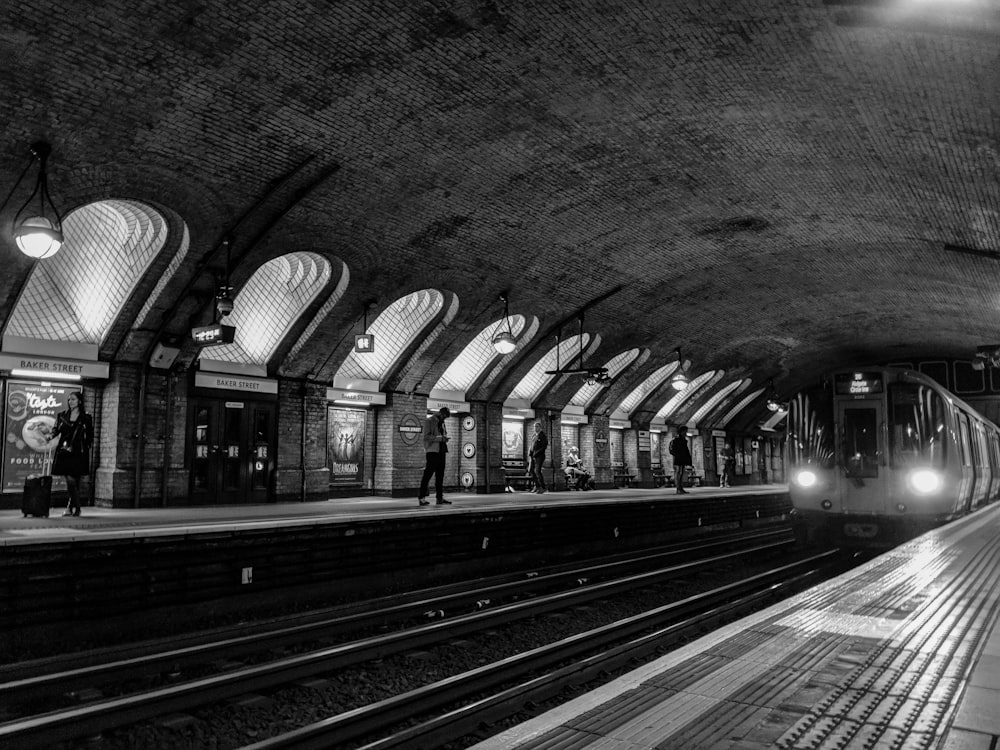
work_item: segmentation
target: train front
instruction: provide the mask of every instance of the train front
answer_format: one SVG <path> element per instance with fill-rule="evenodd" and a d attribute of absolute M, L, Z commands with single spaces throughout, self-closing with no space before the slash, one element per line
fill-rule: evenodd
<path fill-rule="evenodd" d="M 940 388 L 924 377 L 907 371 L 877 368 L 860 371 L 836 372 L 824 385 L 799 393 L 789 406 L 787 447 L 791 498 L 795 511 L 796 530 L 804 542 L 869 547 L 890 547 L 952 518 L 956 509 L 956 486 L 961 484 L 961 474 L 951 478 L 948 464 L 949 408 Z"/>

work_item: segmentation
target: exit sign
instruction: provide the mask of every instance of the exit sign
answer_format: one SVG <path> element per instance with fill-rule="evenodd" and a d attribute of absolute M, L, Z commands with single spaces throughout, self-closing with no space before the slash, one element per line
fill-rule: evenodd
<path fill-rule="evenodd" d="M 197 343 L 201 345 L 206 345 L 224 343 L 233 343 L 235 335 L 235 326 L 224 325 L 220 323 L 210 325 L 192 328 L 191 333 L 192 339 Z"/>

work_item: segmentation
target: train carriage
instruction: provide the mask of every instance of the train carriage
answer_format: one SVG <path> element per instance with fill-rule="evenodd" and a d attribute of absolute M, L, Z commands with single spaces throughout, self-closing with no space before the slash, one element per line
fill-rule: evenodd
<path fill-rule="evenodd" d="M 787 447 L 791 497 L 797 530 L 806 540 L 879 547 L 891 546 L 976 509 L 997 498 L 1000 488 L 1000 429 L 932 379 L 914 371 L 883 367 L 835 371 L 822 386 L 799 393 L 789 404 Z"/>

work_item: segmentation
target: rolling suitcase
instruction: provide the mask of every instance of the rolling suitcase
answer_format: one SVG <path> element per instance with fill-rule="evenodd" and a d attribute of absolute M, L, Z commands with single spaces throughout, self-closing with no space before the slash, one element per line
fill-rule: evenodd
<path fill-rule="evenodd" d="M 50 512 L 52 479 L 51 471 L 52 463 L 52 453 L 46 453 L 43 462 L 41 475 L 29 475 L 25 480 L 22 501 L 22 516 L 49 517 Z"/>

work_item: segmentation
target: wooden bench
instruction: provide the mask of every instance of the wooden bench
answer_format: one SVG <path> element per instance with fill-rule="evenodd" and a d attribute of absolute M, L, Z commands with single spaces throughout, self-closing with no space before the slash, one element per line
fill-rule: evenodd
<path fill-rule="evenodd" d="M 629 469 L 627 465 L 613 468 L 613 484 L 616 489 L 624 485 L 626 487 L 631 487 L 632 482 L 635 481 L 636 477 Z"/>
<path fill-rule="evenodd" d="M 654 487 L 660 487 L 673 484 L 673 479 L 672 474 L 669 474 L 662 468 L 654 468 L 652 471 L 652 476 Z"/>
<path fill-rule="evenodd" d="M 502 467 L 504 474 L 505 492 L 513 492 L 517 489 L 530 490 L 534 488 L 534 477 L 528 473 L 526 463 L 524 459 L 512 458 L 502 458 Z"/>

